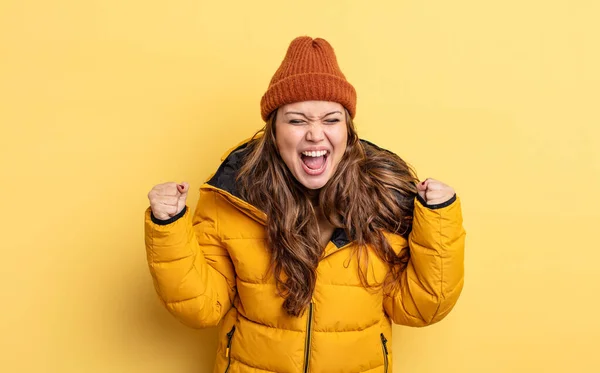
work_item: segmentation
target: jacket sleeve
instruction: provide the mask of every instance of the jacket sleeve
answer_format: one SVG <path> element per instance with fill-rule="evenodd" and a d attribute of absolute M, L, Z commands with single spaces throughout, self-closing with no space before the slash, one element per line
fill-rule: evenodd
<path fill-rule="evenodd" d="M 463 288 L 464 272 L 464 246 L 466 233 L 462 225 L 462 215 L 460 201 L 455 195 L 449 202 L 440 205 L 428 206 L 420 198 L 416 198 L 412 230 L 408 238 L 408 244 L 411 256 L 406 270 L 401 274 L 399 286 L 393 294 L 385 294 L 384 299 L 384 309 L 394 323 L 410 326 L 426 326 L 442 320 L 452 309 L 456 303 Z M 389 235 L 388 240 L 396 252 L 406 246 L 406 240 L 398 235 Z"/>
<path fill-rule="evenodd" d="M 235 273 L 230 257 L 218 236 L 217 205 L 215 193 L 201 191 L 195 214 L 192 216 L 187 205 L 181 217 L 162 222 L 153 218 L 150 207 L 145 211 L 145 243 L 149 268 L 159 297 L 168 310 L 183 323 L 191 327 L 200 328 L 217 325 L 231 307 L 235 291 Z"/>

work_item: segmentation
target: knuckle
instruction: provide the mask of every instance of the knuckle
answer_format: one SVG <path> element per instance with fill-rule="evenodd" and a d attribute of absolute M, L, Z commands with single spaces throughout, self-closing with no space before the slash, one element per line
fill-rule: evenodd
<path fill-rule="evenodd" d="M 166 186 L 166 191 L 171 195 L 176 192 L 176 184 L 174 183 L 168 183 L 167 188 Z"/>

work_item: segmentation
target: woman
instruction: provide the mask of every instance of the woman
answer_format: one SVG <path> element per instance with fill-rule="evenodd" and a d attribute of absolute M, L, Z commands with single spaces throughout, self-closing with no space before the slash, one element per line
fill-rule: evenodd
<path fill-rule="evenodd" d="M 147 258 L 158 295 L 170 312 L 187 325 L 197 328 L 220 324 L 218 349 L 214 372 L 391 372 L 391 323 L 422 327 L 439 321 L 450 312 L 462 291 L 464 238 L 460 202 L 452 188 L 432 178 L 419 183 L 412 169 L 398 156 L 359 138 L 352 123 L 356 106 L 356 93 L 340 70 L 333 49 L 325 40 L 301 37 L 294 40 L 261 101 L 261 113 L 266 125 L 258 134 L 227 152 L 220 167 L 202 187 L 194 215 L 186 205 L 189 184 L 166 183 L 155 186 L 148 195 L 150 204 L 145 216 Z"/>

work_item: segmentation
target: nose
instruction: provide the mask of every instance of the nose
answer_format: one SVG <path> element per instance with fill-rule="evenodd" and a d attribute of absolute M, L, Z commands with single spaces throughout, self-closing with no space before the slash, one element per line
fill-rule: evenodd
<path fill-rule="evenodd" d="M 321 125 L 316 123 L 312 123 L 309 127 L 306 134 L 306 140 L 312 142 L 319 142 L 325 139 L 324 131 Z"/>

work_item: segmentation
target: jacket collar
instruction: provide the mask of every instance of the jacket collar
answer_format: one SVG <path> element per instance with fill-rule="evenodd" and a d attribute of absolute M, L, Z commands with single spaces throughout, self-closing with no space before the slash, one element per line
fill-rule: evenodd
<path fill-rule="evenodd" d="M 254 138 L 249 138 L 227 151 L 221 158 L 222 162 L 217 170 L 206 182 L 202 187 L 204 189 L 212 189 L 221 194 L 235 207 L 243 213 L 260 223 L 266 225 L 267 218 L 265 212 L 259 209 L 242 198 L 239 193 L 235 179 L 237 174 L 243 163 L 243 159 L 247 151 L 247 144 Z M 340 248 L 352 242 L 351 241 L 343 228 L 336 228 L 332 235 L 331 240 L 337 248 Z"/>

